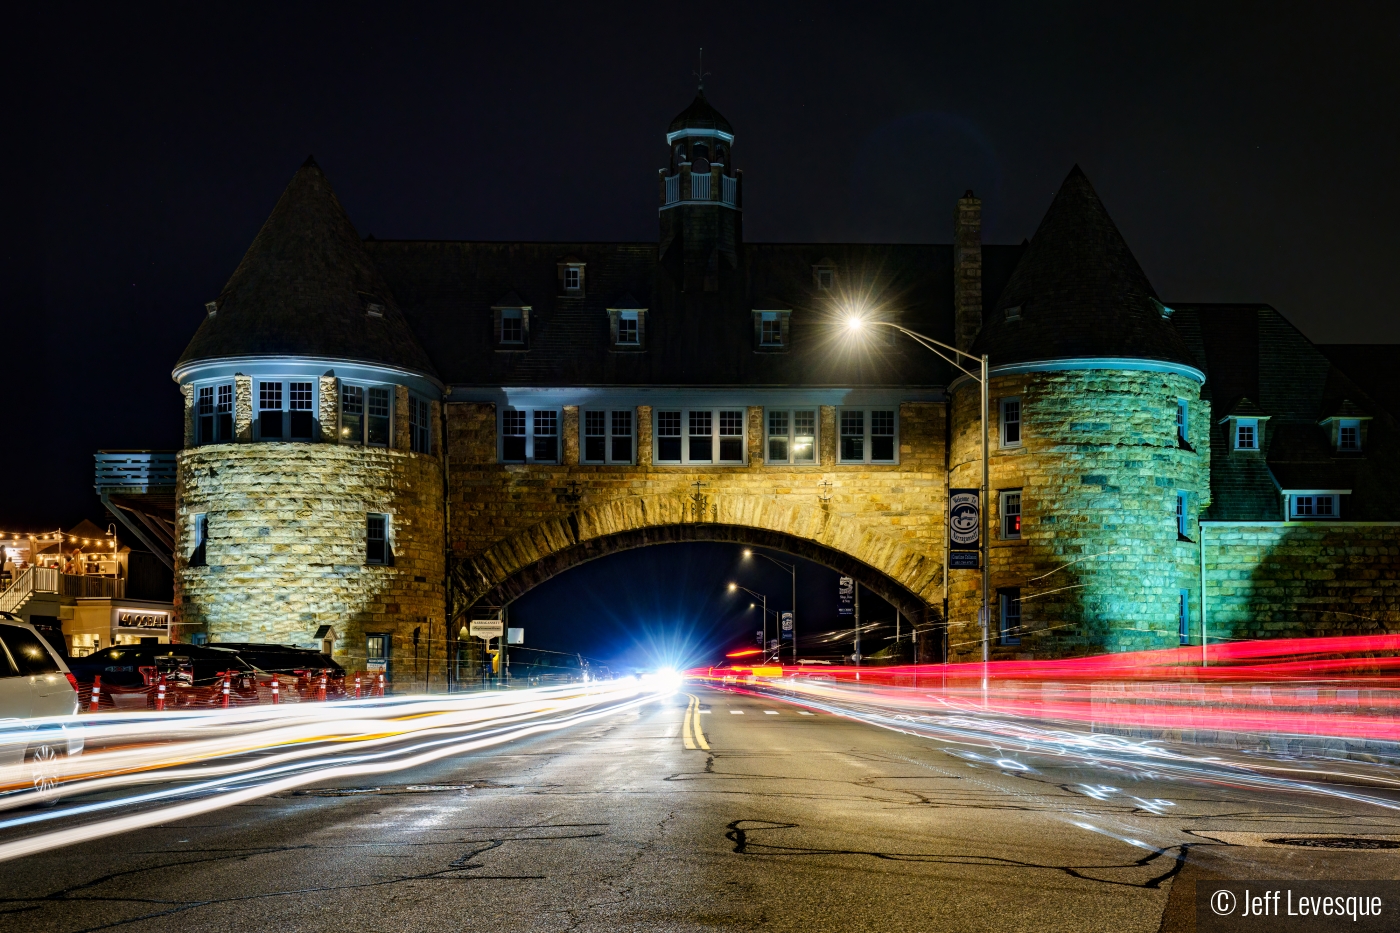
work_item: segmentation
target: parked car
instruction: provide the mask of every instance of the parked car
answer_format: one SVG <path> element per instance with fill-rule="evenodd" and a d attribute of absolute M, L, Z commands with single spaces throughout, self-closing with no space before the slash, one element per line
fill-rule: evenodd
<path fill-rule="evenodd" d="M 230 670 L 251 674 L 253 670 L 239 656 L 237 652 L 228 648 L 185 644 L 135 644 L 113 646 L 80 658 L 70 658 L 69 665 L 78 683 L 91 684 L 100 674 L 104 689 L 141 688 L 148 686 L 148 680 L 164 674 L 171 685 L 191 687 L 211 686 L 221 674 Z"/>
<path fill-rule="evenodd" d="M 83 747 L 82 730 L 75 724 L 52 721 L 52 717 L 71 716 L 77 712 L 79 703 L 76 681 L 61 657 L 33 626 L 8 613 L 0 613 L 0 765 L 29 764 L 33 787 L 46 797 L 51 796 L 57 780 L 55 765 L 60 756 L 81 754 Z"/>
<path fill-rule="evenodd" d="M 328 655 L 314 649 L 304 648 L 291 645 L 250 643 L 229 643 L 221 642 L 213 647 L 235 651 L 242 660 L 260 672 L 290 675 L 298 675 L 304 672 L 316 672 L 329 669 L 334 677 L 345 676 L 344 668 Z"/>

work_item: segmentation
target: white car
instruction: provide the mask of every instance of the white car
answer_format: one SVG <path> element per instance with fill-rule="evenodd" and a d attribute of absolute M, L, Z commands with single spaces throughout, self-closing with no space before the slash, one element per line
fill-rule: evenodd
<path fill-rule="evenodd" d="M 26 779 L 32 781 L 34 790 L 46 796 L 51 794 L 57 779 L 56 766 L 60 756 L 81 754 L 83 748 L 82 727 L 54 719 L 72 716 L 78 712 L 79 700 L 76 683 L 62 658 L 33 626 L 8 613 L 0 613 L 0 766 L 27 764 Z"/>

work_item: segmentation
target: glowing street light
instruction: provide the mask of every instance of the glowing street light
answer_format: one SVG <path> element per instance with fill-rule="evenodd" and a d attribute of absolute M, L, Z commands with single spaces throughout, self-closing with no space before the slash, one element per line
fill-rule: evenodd
<path fill-rule="evenodd" d="M 988 556 L 989 464 L 989 359 L 985 353 L 979 358 L 954 347 L 890 322 L 869 319 L 859 307 L 848 308 L 844 323 L 846 330 L 853 336 L 860 336 L 867 327 L 882 326 L 891 328 L 909 337 L 961 371 L 979 385 L 981 390 L 982 464 L 982 478 L 979 511 L 980 526 L 979 531 L 982 574 L 980 625 L 983 663 L 989 661 L 990 583 Z M 980 373 L 975 373 L 958 362 L 961 357 L 980 364 Z M 947 556 L 945 552 L 945 573 Z"/>
<path fill-rule="evenodd" d="M 791 602 L 793 664 L 797 665 L 796 606 L 796 568 L 795 563 L 791 564 L 777 559 L 762 552 L 757 552 L 757 556 L 762 557 L 779 566 L 788 572 L 792 579 Z M 743 553 L 744 558 L 750 558 L 756 554 L 751 548 L 744 548 Z M 779 617 L 779 654 L 781 654 L 781 617 Z"/>

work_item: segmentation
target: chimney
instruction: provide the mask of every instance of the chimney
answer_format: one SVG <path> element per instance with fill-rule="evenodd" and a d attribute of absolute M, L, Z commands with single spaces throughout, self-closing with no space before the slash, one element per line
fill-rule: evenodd
<path fill-rule="evenodd" d="M 982 286 L 981 225 L 981 201 L 969 190 L 957 202 L 954 221 L 954 273 L 953 277 L 955 324 L 955 342 L 958 349 L 969 353 L 982 325 Z"/>

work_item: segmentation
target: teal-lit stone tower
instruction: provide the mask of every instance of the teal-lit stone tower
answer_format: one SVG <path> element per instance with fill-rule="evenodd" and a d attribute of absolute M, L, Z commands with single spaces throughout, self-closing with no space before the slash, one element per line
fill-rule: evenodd
<path fill-rule="evenodd" d="M 979 327 L 971 352 L 990 357 L 990 556 L 992 603 L 989 627 L 992 657 L 1045 657 L 1199 644 L 1199 513 L 1209 500 L 1209 406 L 1202 398 L 1203 377 L 1181 336 L 1084 173 L 1076 166 L 1066 178 L 995 306 Z M 965 378 L 954 383 L 951 487 L 980 485 L 980 405 L 977 384 Z M 980 658 L 980 574 L 954 570 L 950 590 L 950 649 L 956 659 Z"/>

